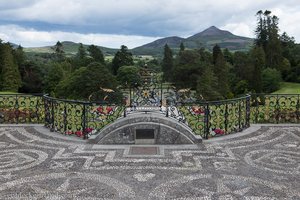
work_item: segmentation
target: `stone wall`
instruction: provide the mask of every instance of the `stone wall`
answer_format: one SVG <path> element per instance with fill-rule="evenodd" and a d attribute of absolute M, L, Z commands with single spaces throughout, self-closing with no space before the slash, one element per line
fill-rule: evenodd
<path fill-rule="evenodd" d="M 103 129 L 96 135 L 89 139 L 90 143 L 109 144 L 136 144 L 136 129 L 150 129 L 154 130 L 154 137 L 153 144 L 192 144 L 199 143 L 203 140 L 200 136 L 194 135 L 190 128 L 182 124 L 171 118 L 169 118 L 159 113 L 138 113 L 132 114 L 120 119 L 113 123 L 107 126 Z"/>

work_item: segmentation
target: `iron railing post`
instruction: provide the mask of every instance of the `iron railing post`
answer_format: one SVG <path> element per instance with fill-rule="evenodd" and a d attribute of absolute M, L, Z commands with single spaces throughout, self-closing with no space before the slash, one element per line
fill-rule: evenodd
<path fill-rule="evenodd" d="M 225 117 L 224 115 L 225 119 L 224 122 L 225 128 L 224 126 L 225 130 L 226 135 L 228 132 L 228 114 L 229 116 L 228 111 L 228 102 L 226 102 L 225 105 Z"/>
<path fill-rule="evenodd" d="M 54 111 L 54 101 L 55 100 L 51 99 L 51 126 L 50 130 L 52 133 L 55 129 L 55 123 L 54 120 L 55 122 Z"/>
<path fill-rule="evenodd" d="M 251 112 L 250 108 L 251 110 L 251 106 L 250 102 L 251 96 L 250 95 L 246 97 L 246 127 L 249 127 L 250 125 L 250 119 Z"/>
<path fill-rule="evenodd" d="M 238 124 L 239 128 L 238 126 L 238 131 L 241 131 L 242 127 L 241 129 L 241 103 L 243 100 L 244 99 L 240 100 L 239 99 L 238 112 Z"/>
<path fill-rule="evenodd" d="M 300 98 L 299 100 L 300 96 L 298 93 L 297 98 L 296 112 L 296 119 L 298 124 L 300 121 L 299 122 L 300 114 L 299 112 L 300 112 L 299 110 L 300 106 Z"/>
<path fill-rule="evenodd" d="M 86 130 L 86 124 L 87 120 L 86 113 L 86 105 L 87 104 L 83 103 L 82 119 L 82 130 L 83 128 L 82 132 L 83 130 L 83 135 L 84 135 L 83 139 L 88 139 L 88 134 Z"/>
<path fill-rule="evenodd" d="M 19 112 L 18 99 L 18 95 L 15 95 L 16 100 L 15 98 L 15 104 L 14 113 L 16 117 L 16 122 L 18 125 L 19 121 Z"/>
<path fill-rule="evenodd" d="M 209 139 L 208 138 L 210 127 L 209 123 L 211 122 L 209 122 L 210 114 L 209 103 L 206 103 L 205 108 L 205 114 L 204 118 L 205 122 L 204 121 L 205 130 L 204 128 L 205 132 L 204 136 L 205 134 L 205 139 Z"/>
<path fill-rule="evenodd" d="M 277 93 L 276 97 L 276 101 L 275 114 L 276 112 L 275 118 L 277 125 L 279 123 L 279 119 L 280 109 L 279 105 L 280 107 L 279 100 L 279 96 Z"/>
<path fill-rule="evenodd" d="M 64 134 L 66 134 L 67 126 L 67 111 L 66 102 L 64 102 L 64 110 L 63 114 L 64 128 Z"/>

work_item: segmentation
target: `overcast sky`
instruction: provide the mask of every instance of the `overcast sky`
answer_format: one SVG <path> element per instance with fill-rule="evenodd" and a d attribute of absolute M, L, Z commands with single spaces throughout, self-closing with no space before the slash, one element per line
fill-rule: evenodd
<path fill-rule="evenodd" d="M 255 13 L 259 10 L 271 10 L 273 14 L 279 17 L 279 28 L 295 38 L 298 43 L 300 42 L 300 0 L 182 0 L 0 0 L 0 37 L 2 40 L 20 44 L 25 47 L 31 47 L 53 45 L 58 41 L 72 41 L 109 47 L 118 48 L 123 44 L 131 48 L 136 47 L 162 37 L 171 36 L 187 37 L 197 33 L 213 25 L 221 29 L 230 31 L 237 35 L 250 37 L 254 37 L 254 32 L 256 21 Z"/>

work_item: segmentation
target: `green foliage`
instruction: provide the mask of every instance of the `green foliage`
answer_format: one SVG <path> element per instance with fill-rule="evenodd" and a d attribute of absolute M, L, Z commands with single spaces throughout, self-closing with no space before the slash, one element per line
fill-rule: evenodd
<path fill-rule="evenodd" d="M 221 94 L 217 91 L 217 78 L 214 74 L 212 68 L 212 66 L 206 66 L 200 78 L 198 79 L 197 84 L 197 92 L 198 96 L 202 96 L 206 101 L 214 100 L 222 98 Z"/>
<path fill-rule="evenodd" d="M 65 76 L 64 71 L 61 64 L 57 63 L 53 63 L 50 67 L 50 68 L 45 78 L 44 83 L 44 91 L 49 94 L 53 94 L 59 82 L 64 79 Z"/>
<path fill-rule="evenodd" d="M 228 96 L 226 95 L 230 92 L 229 85 L 229 79 L 228 81 L 229 74 L 229 67 L 225 60 L 222 52 L 218 46 L 216 45 L 214 48 L 213 56 L 214 62 L 214 64 L 213 71 L 217 79 L 217 91 L 224 97 Z"/>
<path fill-rule="evenodd" d="M 173 55 L 172 51 L 167 44 L 166 44 L 164 48 L 164 55 L 162 63 L 163 79 L 166 81 L 171 81 L 173 74 L 173 66 L 174 68 L 173 59 Z"/>
<path fill-rule="evenodd" d="M 41 70 L 39 66 L 35 63 L 31 61 L 27 61 L 21 66 L 20 71 L 22 79 L 22 86 L 19 90 L 19 92 L 24 93 L 42 93 L 43 91 L 43 75 Z"/>
<path fill-rule="evenodd" d="M 258 19 L 256 31 L 256 38 L 255 42 L 256 46 L 259 46 L 263 48 L 265 53 L 266 61 L 266 65 L 267 67 L 279 69 L 279 67 L 283 59 L 282 54 L 281 44 L 280 40 L 278 24 L 279 19 L 275 15 L 271 17 L 271 11 L 265 10 L 267 11 L 263 12 L 261 10 L 257 12 Z"/>
<path fill-rule="evenodd" d="M 89 54 L 94 60 L 96 62 L 103 63 L 103 64 L 105 63 L 104 58 L 104 56 L 102 52 L 98 47 L 94 45 L 90 45 L 87 50 L 88 50 Z"/>
<path fill-rule="evenodd" d="M 233 91 L 236 95 L 240 95 L 248 93 L 249 88 L 249 84 L 247 80 L 240 80 L 234 87 Z"/>
<path fill-rule="evenodd" d="M 275 69 L 269 68 L 267 68 L 262 71 L 262 78 L 263 88 L 263 92 L 267 93 L 271 93 L 279 89 L 280 88 L 281 76 L 279 71 Z"/>
<path fill-rule="evenodd" d="M 180 54 L 176 60 L 176 61 L 173 72 L 173 80 L 176 87 L 181 88 L 191 88 L 195 89 L 197 85 L 197 82 L 202 73 L 204 65 L 205 65 L 204 62 L 201 62 L 199 53 L 197 51 L 193 50 L 185 50 Z"/>
<path fill-rule="evenodd" d="M 141 81 L 141 78 L 139 73 L 140 69 L 138 67 L 134 66 L 123 66 L 118 69 L 117 78 L 118 82 L 119 80 L 119 84 L 126 88 L 131 87 L 138 85 L 140 85 Z"/>
<path fill-rule="evenodd" d="M 93 93 L 100 91 L 101 98 L 103 99 L 106 94 L 100 88 L 107 88 L 112 89 L 116 91 L 117 82 L 115 78 L 104 65 L 96 62 L 90 64 L 86 67 L 82 67 L 78 69 L 69 76 L 59 83 L 56 89 L 56 93 L 58 97 L 72 99 L 83 99 L 87 100 Z"/>
<path fill-rule="evenodd" d="M 254 66 L 253 71 L 252 78 L 251 82 L 252 88 L 256 93 L 261 93 L 262 91 L 262 69 L 266 68 L 265 67 L 265 55 L 264 51 L 262 47 L 254 47 L 254 49 L 250 52 L 252 60 L 253 66 Z"/>
<path fill-rule="evenodd" d="M 122 45 L 120 50 L 116 53 L 112 61 L 112 71 L 114 75 L 117 75 L 118 69 L 123 66 L 130 66 L 134 64 L 132 54 L 125 45 Z"/>
<path fill-rule="evenodd" d="M 8 44 L 0 44 L 1 45 L 0 50 L 0 64 L 1 68 L 0 81 L 1 86 L 0 87 L 2 91 L 8 91 L 17 92 L 18 90 L 21 86 L 21 78 L 19 70 L 15 60 L 13 56 L 13 51 L 10 45 Z"/>

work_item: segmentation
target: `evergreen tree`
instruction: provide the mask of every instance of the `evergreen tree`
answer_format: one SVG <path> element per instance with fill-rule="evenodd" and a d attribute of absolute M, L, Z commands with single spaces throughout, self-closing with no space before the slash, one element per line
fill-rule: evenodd
<path fill-rule="evenodd" d="M 222 52 L 219 46 L 216 44 L 213 48 L 213 63 L 215 66 L 216 62 L 217 58 L 218 58 L 219 54 L 223 53 Z"/>
<path fill-rule="evenodd" d="M 90 45 L 87 50 L 88 50 L 90 56 L 93 58 L 95 62 L 104 63 L 102 64 L 106 63 L 104 61 L 104 56 L 102 52 L 98 47 L 94 45 Z"/>
<path fill-rule="evenodd" d="M 8 91 L 17 92 L 18 90 L 21 86 L 21 78 L 19 70 L 15 60 L 14 59 L 11 46 L 8 44 L 4 44 L 2 45 L 1 46 L 1 55 L 0 57 L 2 58 L 0 62 L 1 62 L 1 75 L 0 79 L 1 87 L 2 91 Z"/>
<path fill-rule="evenodd" d="M 57 41 L 57 42 L 53 48 L 53 49 L 55 52 L 55 54 L 59 61 L 63 60 L 65 52 L 64 53 L 64 48 L 62 43 L 59 41 Z"/>
<path fill-rule="evenodd" d="M 177 55 L 176 61 L 174 67 L 172 71 L 173 82 L 174 82 L 177 88 L 189 88 L 196 89 L 197 83 L 197 81 L 201 75 L 204 67 L 206 63 L 205 62 L 201 62 L 199 52 L 196 50 L 184 50 L 178 57 Z"/>
<path fill-rule="evenodd" d="M 64 79 L 64 72 L 61 65 L 58 63 L 54 63 L 56 64 L 52 64 L 49 71 L 46 76 L 44 82 L 45 80 L 44 85 L 45 85 L 44 88 L 45 92 L 49 94 L 53 94 L 53 91 L 54 93 L 56 87 L 60 81 Z"/>
<path fill-rule="evenodd" d="M 122 45 L 120 50 L 116 53 L 112 61 L 112 70 L 114 75 L 117 75 L 118 69 L 122 66 L 129 66 L 134 64 L 132 54 L 125 45 Z"/>
<path fill-rule="evenodd" d="M 172 51 L 167 44 L 164 47 L 164 55 L 162 63 L 163 79 L 166 81 L 171 81 L 173 76 L 173 65 L 174 67 L 173 60 L 173 55 Z"/>
<path fill-rule="evenodd" d="M 213 71 L 215 75 L 217 78 L 217 86 L 218 84 L 217 91 L 225 98 L 226 98 L 229 92 L 229 83 L 228 79 L 229 73 L 229 69 L 228 65 L 225 60 L 223 54 L 218 45 L 217 45 L 212 49 L 214 49 L 213 54 L 214 60 L 214 66 Z"/>
<path fill-rule="evenodd" d="M 82 43 L 80 43 L 78 49 L 77 53 L 76 54 L 74 59 L 74 63 L 73 63 L 76 68 L 77 69 L 81 67 L 85 67 L 91 63 L 92 61 L 92 59 L 90 59 L 87 57 L 87 53 L 85 48 Z"/>
<path fill-rule="evenodd" d="M 217 89 L 218 85 L 218 81 L 216 76 L 215 75 L 212 70 L 212 66 L 206 65 L 202 75 L 201 76 L 198 80 L 197 85 L 197 94 L 202 96 L 206 101 L 214 100 L 222 98 L 222 97 L 218 91 Z"/>
<path fill-rule="evenodd" d="M 86 51 L 82 43 L 80 43 L 78 49 L 76 56 L 77 59 L 79 60 L 83 60 L 87 55 Z"/>
<path fill-rule="evenodd" d="M 181 42 L 179 48 L 179 55 L 185 50 L 185 46 L 184 46 L 183 42 Z"/>
<path fill-rule="evenodd" d="M 271 11 L 265 10 L 267 11 L 263 12 L 261 10 L 257 12 L 257 14 L 258 18 L 256 30 L 255 29 L 256 37 L 255 42 L 256 46 L 261 46 L 263 49 L 265 53 L 266 61 L 266 67 L 274 68 L 279 69 L 282 62 L 283 61 L 281 45 L 279 33 L 278 23 L 279 19 L 275 16 L 271 16 Z"/>
<path fill-rule="evenodd" d="M 13 55 L 17 65 L 19 66 L 19 69 L 25 62 L 26 58 L 25 54 L 23 50 L 23 47 L 19 45 L 16 49 L 13 50 Z"/>
<path fill-rule="evenodd" d="M 262 91 L 262 71 L 265 67 L 265 55 L 264 51 L 262 47 L 254 47 L 254 48 L 251 52 L 251 56 L 254 68 L 253 71 L 252 79 L 251 83 L 253 90 L 257 93 L 263 92 Z"/>

